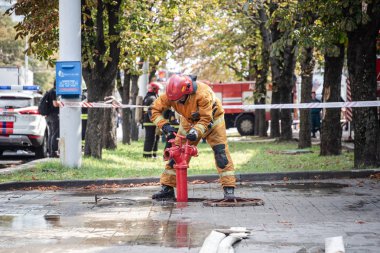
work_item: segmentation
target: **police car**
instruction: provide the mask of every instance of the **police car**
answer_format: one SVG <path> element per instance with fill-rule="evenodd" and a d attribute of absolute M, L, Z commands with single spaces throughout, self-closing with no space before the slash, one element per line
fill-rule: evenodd
<path fill-rule="evenodd" d="M 0 155 L 2 155 L 4 151 L 9 150 L 13 151 L 22 149 L 31 151 L 35 153 L 36 157 L 41 158 L 46 157 L 48 153 L 47 148 L 48 132 L 45 117 L 39 114 L 38 109 L 38 105 L 42 95 L 38 93 L 39 87 L 37 86 L 17 86 L 0 86 Z"/>

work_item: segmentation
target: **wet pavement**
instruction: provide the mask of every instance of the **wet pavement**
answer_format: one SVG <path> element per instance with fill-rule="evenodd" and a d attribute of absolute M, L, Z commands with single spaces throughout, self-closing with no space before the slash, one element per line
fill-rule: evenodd
<path fill-rule="evenodd" d="M 347 252 L 378 252 L 380 245 L 380 182 L 376 180 L 364 179 L 346 180 L 296 181 L 241 183 L 236 190 L 236 195 L 248 198 L 261 198 L 265 201 L 265 206 L 223 207 L 204 207 L 201 199 L 221 198 L 222 192 L 218 184 L 205 184 L 189 185 L 189 197 L 195 199 L 186 206 L 171 202 L 152 202 L 149 197 L 158 187 L 121 188 L 88 190 L 84 189 L 69 189 L 53 191 L 0 191 L 0 252 L 167 252 L 198 252 L 205 238 L 215 228 L 246 227 L 252 231 L 250 237 L 235 245 L 235 252 L 323 252 L 318 250 L 324 248 L 324 239 L 328 237 L 343 236 Z"/>

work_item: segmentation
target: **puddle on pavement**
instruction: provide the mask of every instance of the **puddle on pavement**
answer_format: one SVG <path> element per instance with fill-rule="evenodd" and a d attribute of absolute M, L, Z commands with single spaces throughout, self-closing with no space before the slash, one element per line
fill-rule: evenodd
<path fill-rule="evenodd" d="M 88 228 L 111 230 L 115 230 L 117 231 L 111 240 L 119 245 L 135 244 L 136 245 L 153 245 L 167 247 L 200 247 L 207 236 L 214 228 L 214 225 L 203 223 L 192 223 L 185 220 L 175 221 L 161 220 L 163 221 L 153 220 L 95 220 L 84 223 L 84 226 Z M 102 240 L 98 238 L 93 238 L 90 243 L 99 246 L 109 243 L 110 239 Z"/>
<path fill-rule="evenodd" d="M 59 224 L 59 219 L 53 220 L 48 220 L 42 216 L 32 215 L 22 215 L 18 216 L 6 215 L 2 215 L 4 216 L 0 216 L 0 228 L 7 228 L 13 230 L 24 230 L 36 228 L 41 229 L 46 228 L 50 228 Z"/>
<path fill-rule="evenodd" d="M 345 205 L 344 210 L 353 211 L 364 210 L 368 211 L 370 209 L 377 209 L 377 203 L 379 203 L 380 202 L 380 198 L 376 197 L 374 198 L 369 199 L 371 200 L 365 199 L 367 200 L 358 200 L 352 203 Z"/>
<path fill-rule="evenodd" d="M 8 215 L 0 216 L 0 230 L 7 231 L 20 231 L 27 234 L 32 233 L 37 233 L 42 230 L 54 228 L 56 230 L 51 230 L 50 235 L 54 237 L 54 233 L 60 234 L 65 231 L 83 231 L 82 234 L 72 235 L 64 239 L 60 239 L 60 243 L 70 243 L 79 239 L 83 239 L 82 243 L 94 246 L 125 245 L 140 245 L 170 247 L 185 247 L 187 248 L 200 247 L 207 236 L 215 227 L 214 225 L 205 223 L 193 223 L 186 219 L 177 221 L 142 219 L 120 219 L 116 216 L 112 219 L 102 220 L 98 218 L 80 217 L 66 217 L 64 220 L 57 214 L 43 216 L 25 215 L 16 216 Z M 220 228 L 228 228 L 226 227 L 217 227 Z"/>
<path fill-rule="evenodd" d="M 242 183 L 242 186 L 238 187 L 261 188 L 265 192 L 272 192 L 285 191 L 289 192 L 296 191 L 307 193 L 311 192 L 315 193 L 328 194 L 335 194 L 340 193 L 341 189 L 350 186 L 347 184 L 332 183 L 318 182 L 307 182 L 303 183 L 283 183 L 271 184 L 249 183 Z"/>

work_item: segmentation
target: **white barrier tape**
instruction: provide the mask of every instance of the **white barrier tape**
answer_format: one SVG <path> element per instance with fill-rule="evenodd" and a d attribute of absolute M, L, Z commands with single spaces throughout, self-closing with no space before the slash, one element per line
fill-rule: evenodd
<path fill-rule="evenodd" d="M 289 104 L 271 104 L 249 105 L 224 105 L 223 108 L 226 109 L 241 109 L 247 111 L 258 109 L 299 109 L 322 108 L 341 108 L 364 107 L 380 107 L 380 101 L 359 101 L 357 102 L 338 102 L 316 103 L 311 103 Z M 127 105 L 119 103 L 115 104 L 115 103 L 89 102 L 66 102 L 59 101 L 58 103 L 60 107 L 74 107 L 97 108 L 148 108 L 148 106 L 136 105 Z"/>
<path fill-rule="evenodd" d="M 225 109 L 241 109 L 247 111 L 257 109 L 299 109 L 322 108 L 339 108 L 366 107 L 380 107 L 380 101 L 359 101 L 357 102 L 337 102 L 315 103 L 311 103 L 289 104 L 271 104 L 249 105 L 226 105 L 222 107 Z"/>
<path fill-rule="evenodd" d="M 148 108 L 148 106 L 134 105 L 114 104 L 98 102 L 70 102 L 64 101 L 66 102 L 58 101 L 59 107 L 70 107 L 83 108 L 81 107 L 88 108 L 144 108 L 144 107 Z"/>

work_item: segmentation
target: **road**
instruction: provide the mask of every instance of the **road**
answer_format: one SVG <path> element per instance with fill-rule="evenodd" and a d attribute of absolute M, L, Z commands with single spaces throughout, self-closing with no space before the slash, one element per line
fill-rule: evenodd
<path fill-rule="evenodd" d="M 16 152 L 5 151 L 1 157 L 0 155 L 0 170 L 8 168 L 22 164 L 32 161 L 36 159 L 33 152 L 29 152 L 21 150 L 19 150 Z"/>

